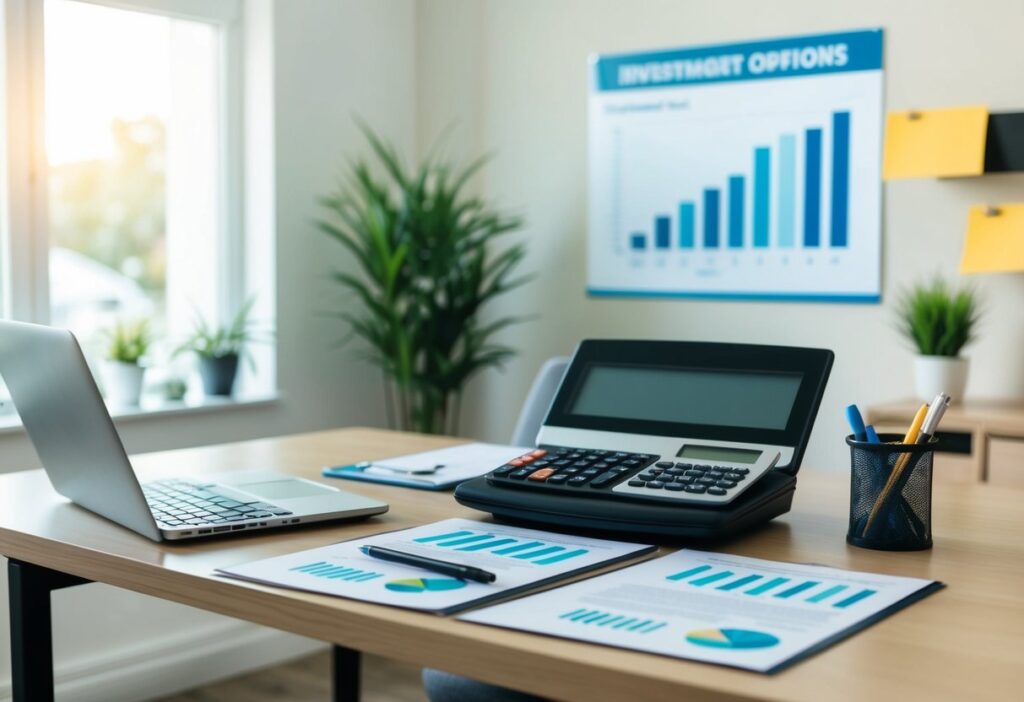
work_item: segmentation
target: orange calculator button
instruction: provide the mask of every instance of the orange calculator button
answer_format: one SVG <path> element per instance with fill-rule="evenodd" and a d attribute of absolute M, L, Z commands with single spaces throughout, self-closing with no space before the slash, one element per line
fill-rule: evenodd
<path fill-rule="evenodd" d="M 533 451 L 529 454 L 535 458 L 540 458 L 545 456 L 548 452 L 542 449 L 538 449 Z"/>
<path fill-rule="evenodd" d="M 526 464 L 523 460 L 519 459 L 514 459 L 509 461 L 509 465 L 517 467 L 521 467 Z"/>
<path fill-rule="evenodd" d="M 550 468 L 542 468 L 530 474 L 528 477 L 529 480 L 542 481 L 547 479 L 551 475 L 556 471 Z"/>

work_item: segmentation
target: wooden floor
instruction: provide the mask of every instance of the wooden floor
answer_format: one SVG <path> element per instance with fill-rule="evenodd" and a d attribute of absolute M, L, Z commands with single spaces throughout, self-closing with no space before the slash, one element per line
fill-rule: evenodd
<path fill-rule="evenodd" d="M 327 652 L 169 697 L 161 698 L 158 702 L 327 702 L 330 694 L 330 661 Z M 421 669 L 363 654 L 363 669 L 362 699 L 366 702 L 427 702 L 419 679 Z"/>

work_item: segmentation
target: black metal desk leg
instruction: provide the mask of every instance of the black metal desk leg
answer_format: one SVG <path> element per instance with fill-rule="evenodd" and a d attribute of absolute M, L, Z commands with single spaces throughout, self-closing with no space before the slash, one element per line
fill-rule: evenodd
<path fill-rule="evenodd" d="M 52 702 L 54 698 L 51 607 L 50 594 L 54 590 L 90 582 L 77 577 L 24 562 L 9 560 L 8 564 L 13 702 Z"/>
<path fill-rule="evenodd" d="M 360 660 L 360 652 L 358 651 L 335 645 L 332 648 L 332 702 L 358 702 L 360 698 L 361 681 Z"/>

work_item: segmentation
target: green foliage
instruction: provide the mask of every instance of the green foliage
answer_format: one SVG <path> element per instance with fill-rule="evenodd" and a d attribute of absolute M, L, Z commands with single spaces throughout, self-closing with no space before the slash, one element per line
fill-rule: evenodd
<path fill-rule="evenodd" d="M 255 299 L 250 297 L 227 326 L 217 326 L 210 324 L 202 315 L 196 314 L 193 333 L 175 350 L 174 356 L 191 351 L 202 358 L 217 359 L 232 356 L 243 356 L 252 366 L 253 360 L 248 350 L 249 343 L 263 340 L 255 328 L 254 322 L 250 318 Z"/>
<path fill-rule="evenodd" d="M 929 283 L 918 284 L 904 293 L 899 302 L 898 310 L 901 331 L 913 342 L 921 355 L 956 357 L 964 346 L 974 338 L 974 331 L 980 316 L 976 293 L 970 288 L 955 290 L 943 279 L 937 277 Z"/>
<path fill-rule="evenodd" d="M 107 332 L 108 343 L 107 354 L 107 360 L 136 365 L 148 352 L 152 340 L 147 320 L 130 323 L 117 322 L 114 328 Z"/>
<path fill-rule="evenodd" d="M 482 307 L 530 278 L 514 274 L 526 253 L 521 243 L 494 250 L 495 239 L 522 226 L 520 218 L 498 214 L 483 200 L 465 193 L 465 186 L 486 162 L 481 158 L 458 170 L 432 154 L 415 169 L 406 169 L 393 146 L 382 140 L 365 125 L 360 125 L 371 146 L 374 162 L 358 161 L 351 163 L 347 179 L 336 192 L 319 200 L 330 216 L 317 223 L 322 231 L 341 245 L 358 269 L 358 275 L 336 270 L 331 278 L 357 301 L 354 310 L 337 313 L 349 333 L 367 342 L 363 358 L 381 368 L 389 384 L 386 394 L 392 425 L 428 433 L 457 432 L 459 398 L 469 378 L 483 369 L 503 364 L 517 352 L 492 340 L 499 331 L 523 319 L 509 316 L 485 322 L 479 318 Z"/>

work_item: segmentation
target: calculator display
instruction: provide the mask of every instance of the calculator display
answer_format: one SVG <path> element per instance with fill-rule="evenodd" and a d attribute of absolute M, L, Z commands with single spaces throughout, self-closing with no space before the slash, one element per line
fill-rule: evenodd
<path fill-rule="evenodd" d="M 736 448 L 685 444 L 676 455 L 680 458 L 703 461 L 718 461 L 741 464 L 755 464 L 763 452 L 759 450 L 743 449 Z"/>

